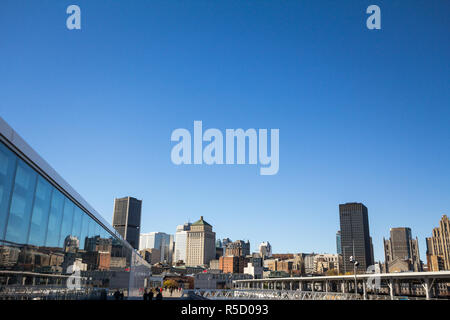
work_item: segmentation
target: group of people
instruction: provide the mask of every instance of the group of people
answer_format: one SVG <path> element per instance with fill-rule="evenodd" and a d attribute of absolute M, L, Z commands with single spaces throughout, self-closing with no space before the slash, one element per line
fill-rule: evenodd
<path fill-rule="evenodd" d="M 116 290 L 114 293 L 114 299 L 117 300 L 124 300 L 124 295 L 122 291 Z"/>
<path fill-rule="evenodd" d="M 144 301 L 152 301 L 154 296 L 155 296 L 155 300 L 162 300 L 163 296 L 162 295 L 162 290 L 164 289 L 156 287 L 158 288 L 155 289 L 156 295 L 156 297 L 153 289 L 150 289 L 148 292 L 146 288 L 144 291 L 143 298 Z"/>

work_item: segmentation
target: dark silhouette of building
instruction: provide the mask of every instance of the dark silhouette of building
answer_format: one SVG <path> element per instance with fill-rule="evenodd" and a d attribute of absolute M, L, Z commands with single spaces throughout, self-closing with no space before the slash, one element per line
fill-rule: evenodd
<path fill-rule="evenodd" d="M 115 199 L 114 207 L 113 226 L 124 239 L 134 248 L 139 250 L 140 223 L 141 225 L 141 213 L 142 201 L 132 197 L 126 197 L 122 198 Z"/>
<path fill-rule="evenodd" d="M 341 248 L 343 256 L 344 268 L 344 272 L 353 272 L 354 264 L 349 260 L 352 255 L 359 263 L 357 272 L 365 272 L 369 266 L 374 265 L 374 260 L 370 234 L 369 229 L 368 212 L 367 207 L 360 203 L 339 204 L 341 240 Z"/>

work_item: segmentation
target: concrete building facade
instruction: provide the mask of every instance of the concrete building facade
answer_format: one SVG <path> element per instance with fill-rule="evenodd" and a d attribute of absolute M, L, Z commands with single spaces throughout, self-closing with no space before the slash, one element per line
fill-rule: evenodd
<path fill-rule="evenodd" d="M 443 215 L 439 223 L 439 227 L 433 229 L 431 238 L 426 238 L 427 248 L 427 255 L 428 271 L 433 271 L 450 270 L 450 221 L 447 215 Z"/>
<path fill-rule="evenodd" d="M 187 249 L 186 266 L 203 266 L 208 265 L 211 260 L 215 259 L 215 244 L 216 240 L 215 238 L 215 234 L 212 230 L 212 226 L 203 219 L 202 215 L 199 220 L 191 225 L 190 231 L 187 231 Z"/>
<path fill-rule="evenodd" d="M 420 259 L 418 239 L 412 239 L 411 229 L 406 227 L 390 228 L 390 239 L 383 239 L 385 255 L 385 267 L 387 272 L 398 272 L 415 271 L 417 272 L 422 271 L 422 267 Z"/>

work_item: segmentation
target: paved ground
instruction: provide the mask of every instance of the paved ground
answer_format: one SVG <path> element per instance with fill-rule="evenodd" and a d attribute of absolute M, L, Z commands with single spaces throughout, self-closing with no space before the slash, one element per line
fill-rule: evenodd
<path fill-rule="evenodd" d="M 181 296 L 181 291 L 176 290 L 174 291 L 173 292 L 171 296 L 170 291 L 163 291 L 163 298 L 180 298 Z"/>

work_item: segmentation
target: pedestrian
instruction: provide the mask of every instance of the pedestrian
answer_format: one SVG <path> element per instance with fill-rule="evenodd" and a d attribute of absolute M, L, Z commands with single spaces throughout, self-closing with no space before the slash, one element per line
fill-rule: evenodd
<path fill-rule="evenodd" d="M 144 301 L 148 301 L 148 296 L 147 289 L 144 290 L 143 299 Z"/>
<path fill-rule="evenodd" d="M 152 289 L 151 289 L 148 295 L 148 301 L 152 301 L 153 299 L 154 294 Z"/>
<path fill-rule="evenodd" d="M 158 292 L 156 296 L 156 300 L 162 300 L 163 297 L 161 292 L 162 291 Z"/>
<path fill-rule="evenodd" d="M 120 298 L 120 291 L 118 290 L 117 289 L 114 293 L 114 298 L 115 300 L 119 300 Z"/>

